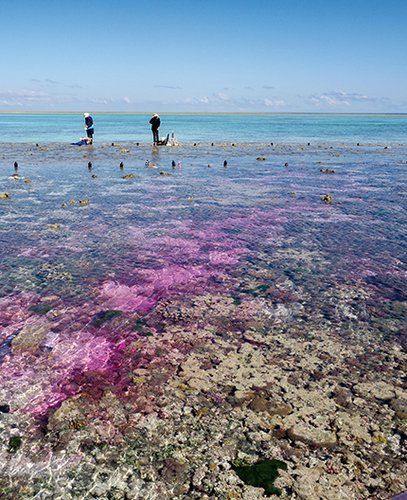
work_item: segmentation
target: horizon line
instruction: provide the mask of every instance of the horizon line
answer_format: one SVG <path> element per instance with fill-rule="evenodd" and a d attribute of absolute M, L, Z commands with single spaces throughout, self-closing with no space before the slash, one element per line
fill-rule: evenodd
<path fill-rule="evenodd" d="M 164 111 L 159 113 L 163 115 L 169 114 L 182 115 L 217 115 L 215 114 L 222 115 L 336 115 L 359 116 L 394 116 L 407 115 L 407 112 L 332 112 L 327 111 L 323 112 L 311 111 Z M 20 114 L 56 114 L 83 114 L 83 111 L 60 111 L 40 110 L 36 111 L 20 110 L 0 110 L 0 115 L 11 114 L 19 115 Z M 90 111 L 91 113 L 96 114 L 141 115 L 149 115 L 154 113 L 150 111 Z"/>

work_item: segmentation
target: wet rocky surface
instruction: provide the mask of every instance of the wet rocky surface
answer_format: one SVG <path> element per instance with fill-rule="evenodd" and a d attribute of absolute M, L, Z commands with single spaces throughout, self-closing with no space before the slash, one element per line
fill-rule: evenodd
<path fill-rule="evenodd" d="M 402 230 L 405 213 L 399 191 L 405 178 L 406 147 L 352 147 L 323 145 L 312 150 L 290 145 L 273 148 L 251 146 L 212 148 L 205 145 L 173 149 L 152 156 L 150 147 L 133 158 L 138 179 L 121 180 L 121 169 L 112 174 L 108 163 L 121 156 L 106 144 L 92 154 L 92 164 L 104 161 L 98 172 L 98 186 L 84 182 L 90 153 L 48 147 L 46 159 L 29 173 L 30 185 L 2 176 L 0 191 L 12 191 L 12 200 L 1 200 L 5 225 L 1 237 L 10 247 L 1 254 L 0 441 L 0 497 L 7 499 L 256 499 L 269 498 L 263 488 L 243 483 L 235 468 L 274 459 L 285 463 L 274 483 L 284 499 L 387 499 L 407 490 L 406 442 L 407 426 L 405 295 Z M 20 171 L 27 157 L 46 153 L 18 145 Z M 53 163 L 72 162 L 60 175 L 43 173 Z M 173 157 L 182 164 L 169 177 L 159 175 Z M 155 171 L 146 168 L 142 161 L 147 154 L 161 167 Z M 329 190 L 334 196 L 332 204 L 321 203 L 320 197 Z M 336 168 L 333 176 L 320 173 L 321 164 Z M 11 161 L 17 152 L 5 148 L 1 155 Z M 90 199 L 86 208 L 68 202 L 80 199 Z M 61 223 L 59 231 L 49 231 L 47 223 Z M 122 146 L 132 154 L 133 144 Z M 83 173 L 76 164 L 84 161 Z"/>

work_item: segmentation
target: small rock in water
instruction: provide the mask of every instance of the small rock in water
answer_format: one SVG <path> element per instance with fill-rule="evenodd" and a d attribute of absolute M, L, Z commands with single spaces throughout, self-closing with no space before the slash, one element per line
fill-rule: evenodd
<path fill-rule="evenodd" d="M 335 446 L 337 442 L 337 438 L 335 433 L 329 430 L 317 428 L 310 425 L 306 423 L 299 423 L 289 428 L 287 432 L 290 439 L 296 442 L 300 441 L 304 443 L 310 444 L 315 447 L 329 448 Z"/>
<path fill-rule="evenodd" d="M 10 408 L 9 404 L 0 404 L 0 412 L 3 413 L 8 413 L 10 412 Z"/>
<path fill-rule="evenodd" d="M 393 399 L 391 402 L 391 406 L 394 411 L 395 411 L 397 417 L 401 419 L 407 419 L 407 399 L 403 399 L 399 398 L 400 399 Z"/>
<path fill-rule="evenodd" d="M 332 204 L 333 202 L 333 197 L 329 192 L 321 197 L 321 201 L 322 201 L 327 204 Z"/>
<path fill-rule="evenodd" d="M 13 353 L 23 354 L 24 353 L 33 355 L 37 353 L 50 331 L 50 327 L 46 324 L 36 322 L 22 328 L 16 337 L 14 337 L 11 343 Z M 32 311 L 41 316 L 45 315 L 50 309 L 48 304 L 43 303 L 30 307 Z"/>

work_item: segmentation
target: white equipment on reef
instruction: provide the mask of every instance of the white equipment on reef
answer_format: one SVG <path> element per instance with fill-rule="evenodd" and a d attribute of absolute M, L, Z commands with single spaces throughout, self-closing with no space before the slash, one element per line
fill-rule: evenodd
<path fill-rule="evenodd" d="M 166 138 L 163 140 L 157 142 L 157 146 L 178 146 L 178 143 L 175 137 L 174 132 L 172 132 L 170 138 L 170 134 L 167 134 Z"/>
<path fill-rule="evenodd" d="M 167 145 L 172 146 L 178 146 L 178 143 L 175 137 L 174 132 L 172 132 L 171 135 L 170 139 L 168 140 Z"/>

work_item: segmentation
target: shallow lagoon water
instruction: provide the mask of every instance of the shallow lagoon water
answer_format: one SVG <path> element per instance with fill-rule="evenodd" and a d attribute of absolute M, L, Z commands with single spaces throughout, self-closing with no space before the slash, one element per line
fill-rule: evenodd
<path fill-rule="evenodd" d="M 204 142 L 209 143 L 215 142 L 278 143 L 293 143 L 324 142 L 357 144 L 355 143 L 372 144 L 376 143 L 391 144 L 405 143 L 407 132 L 407 114 L 359 114 L 255 113 L 251 114 L 227 113 L 166 113 L 161 116 L 162 122 L 160 133 L 164 138 L 169 133 L 174 132 L 177 138 L 184 143 Z M 74 143 L 83 132 L 83 113 L 71 114 L 60 113 L 56 114 L 39 113 L 27 114 L 22 113 L 4 114 L 0 113 L 1 142 L 20 143 Z M 152 115 L 139 113 L 95 113 L 95 139 L 101 143 L 110 143 L 114 141 L 130 141 L 149 142 L 151 138 L 149 120 Z"/>
<path fill-rule="evenodd" d="M 0 199 L 0 303 L 2 311 L 0 341 L 0 403 L 10 407 L 2 418 L 2 489 L 13 498 L 49 498 L 62 493 L 67 498 L 82 498 L 94 486 L 97 463 L 88 478 L 83 471 L 78 491 L 66 478 L 83 464 L 89 465 L 91 453 L 83 450 L 84 441 L 112 446 L 139 430 L 133 414 L 166 420 L 174 409 L 160 401 L 167 388 L 212 341 L 213 334 L 244 351 L 246 343 L 263 352 L 259 337 L 282 334 L 308 342 L 310 331 L 330 332 L 343 346 L 352 345 L 359 361 L 353 372 L 335 374 L 335 361 L 330 360 L 333 381 L 355 384 L 375 381 L 374 366 L 379 362 L 380 381 L 391 384 L 399 400 L 404 389 L 400 377 L 407 337 L 403 324 L 405 305 L 405 246 L 407 147 L 374 145 L 361 147 L 324 143 L 313 146 L 297 145 L 191 145 L 158 149 L 130 142 L 118 145 L 102 144 L 84 148 L 57 144 L 39 146 L 3 144 L 0 151 L 0 192 L 10 192 L 10 199 Z M 174 490 L 174 477 L 153 481 L 172 485 L 161 498 L 194 498 L 213 487 Z M 230 394 L 194 383 L 190 388 L 214 403 L 219 412 Z M 142 483 L 113 498 L 160 498 L 159 490 L 144 490 L 141 472 L 133 471 Z M 301 373 L 308 373 L 305 361 L 286 347 L 284 359 Z M 70 412 L 80 398 L 80 408 L 92 417 L 92 422 L 78 423 Z M 210 354 L 199 370 L 210 371 L 227 359 Z M 114 415 L 102 418 L 109 397 L 123 420 L 119 423 Z M 388 484 L 378 484 L 360 494 L 374 493 L 382 499 Z M 393 493 L 401 492 L 403 472 L 397 460 L 391 466 L 400 482 Z M 38 451 L 54 458 L 42 461 L 41 474 L 34 465 Z M 10 438 L 21 437 L 21 449 L 10 449 Z M 287 479 L 285 494 L 301 495 Z M 402 456 L 401 443 L 396 453 L 380 449 L 383 456 Z M 81 450 L 71 450 L 64 436 L 76 441 Z M 388 434 L 402 436 L 396 420 Z M 330 192 L 334 203 L 325 205 L 320 198 Z M 18 160 L 17 178 L 13 178 L 13 162 Z M 262 456 L 259 448 L 248 454 Z M 382 345 L 383 353 L 372 348 Z M 319 380 L 313 370 L 312 381 Z"/>

